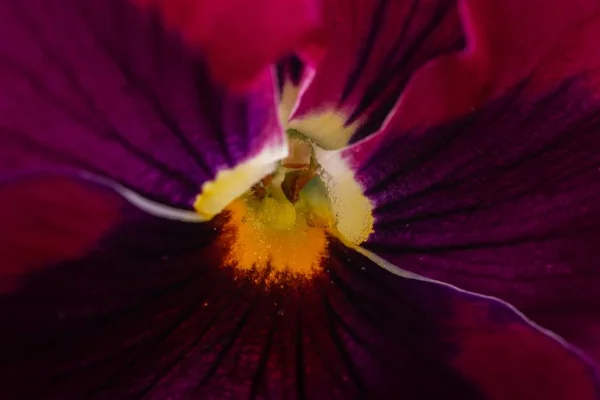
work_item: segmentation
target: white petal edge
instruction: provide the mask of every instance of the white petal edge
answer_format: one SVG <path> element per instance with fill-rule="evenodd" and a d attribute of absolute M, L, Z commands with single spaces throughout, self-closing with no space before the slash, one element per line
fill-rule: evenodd
<path fill-rule="evenodd" d="M 83 172 L 78 175 L 83 179 L 98 183 L 112 189 L 123 197 L 127 201 L 141 210 L 151 215 L 170 220 L 194 223 L 207 222 L 199 214 L 193 211 L 181 209 L 166 205 L 146 198 L 134 191 L 110 180 L 87 172 Z"/>
<path fill-rule="evenodd" d="M 582 350 L 567 341 L 556 333 L 544 328 L 533 321 L 511 304 L 499 298 L 465 290 L 453 285 L 440 281 L 428 278 L 423 276 L 403 269 L 360 246 L 352 246 L 351 248 L 366 257 L 380 267 L 393 274 L 408 279 L 412 279 L 431 283 L 446 287 L 460 293 L 466 294 L 475 297 L 494 302 L 506 307 L 518 317 L 531 327 L 548 337 L 554 340 L 578 357 L 589 366 L 590 372 L 596 379 L 600 381 L 600 373 L 599 366 L 596 365 L 595 361 Z"/>

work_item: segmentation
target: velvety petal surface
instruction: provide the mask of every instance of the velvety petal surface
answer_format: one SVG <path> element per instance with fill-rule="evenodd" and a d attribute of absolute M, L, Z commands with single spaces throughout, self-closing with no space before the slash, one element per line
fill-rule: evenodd
<path fill-rule="evenodd" d="M 156 7 L 161 13 L 167 25 L 182 33 L 183 37 L 194 46 L 198 46 L 206 55 L 212 75 L 226 83 L 245 86 L 269 64 L 292 50 L 309 50 L 322 44 L 322 12 L 320 2 L 313 0 L 297 0 L 287 1 L 271 0 L 258 2 L 246 0 L 240 0 L 224 2 L 205 0 L 133 0 L 137 3 L 146 7 Z"/>
<path fill-rule="evenodd" d="M 94 246 L 82 245 L 79 252 L 60 259 L 49 257 L 44 268 L 23 270 L 16 290 L 0 294 L 0 398 L 64 399 L 69 398 L 113 399 L 146 398 L 152 399 L 295 398 L 470 399 L 598 399 L 596 375 L 590 365 L 570 348 L 535 328 L 505 304 L 439 284 L 392 274 L 363 255 L 332 240 L 329 258 L 311 282 L 289 280 L 269 285 L 261 281 L 269 269 L 258 269 L 251 276 L 221 265 L 227 247 L 219 217 L 210 224 L 189 224 L 150 217 L 101 188 L 55 178 L 12 183 L 14 189 L 30 188 L 29 198 L 48 205 L 48 193 L 41 190 L 48 183 L 84 193 L 93 193 L 104 201 L 90 204 L 90 209 L 118 216 L 118 222 L 96 231 L 81 226 L 63 234 L 79 235 L 81 228 L 104 233 Z M 28 221 L 18 233 L 33 232 L 51 237 L 64 225 L 36 219 Z M 70 218 L 69 209 L 49 208 L 55 214 Z M 30 252 L 43 245 L 43 240 L 31 241 Z M 0 194 L 7 205 L 8 185 Z"/>
<path fill-rule="evenodd" d="M 318 125 L 313 128 L 310 121 L 323 113 L 336 114 L 336 129 L 331 128 L 327 135 L 344 135 L 343 143 L 354 142 L 374 132 L 383 122 L 411 78 L 413 73 L 438 56 L 459 50 L 464 46 L 464 37 L 457 10 L 457 0 L 409 1 L 349 1 L 325 0 L 324 5 L 324 17 L 328 42 L 326 55 L 318 65 L 313 79 L 301 98 L 299 105 L 292 117 L 292 126 L 303 132 L 318 129 Z M 338 145 L 326 147 L 342 147 Z"/>
<path fill-rule="evenodd" d="M 0 5 L 0 178 L 39 171 L 86 172 L 112 181 L 152 199 L 188 208 L 206 180 L 213 179 L 219 170 L 232 167 L 268 148 L 285 150 L 283 135 L 277 119 L 272 77 L 269 71 L 262 73 L 254 87 L 245 94 L 233 94 L 209 78 L 206 66 L 197 52 L 184 45 L 176 33 L 165 30 L 155 15 L 123 0 L 93 0 L 89 1 L 61 0 L 56 2 L 7 0 Z"/>
<path fill-rule="evenodd" d="M 373 201 L 376 222 L 366 247 L 403 268 L 445 281 L 476 292 L 497 296 L 513 304 L 532 317 L 596 355 L 600 346 L 596 329 L 600 320 L 597 304 L 600 300 L 600 269 L 598 265 L 598 244 L 600 240 L 600 104 L 590 91 L 589 80 L 581 76 L 548 88 L 534 99 L 525 94 L 534 81 L 524 81 L 505 95 L 468 115 L 431 129 L 404 131 L 390 124 L 387 131 L 360 146 L 345 151 L 350 163 L 357 166 L 357 178 L 366 189 L 366 195 Z"/>

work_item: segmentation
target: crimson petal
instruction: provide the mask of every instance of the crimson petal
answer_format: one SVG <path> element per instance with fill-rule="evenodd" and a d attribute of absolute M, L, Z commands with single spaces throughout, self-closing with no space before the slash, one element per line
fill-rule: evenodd
<path fill-rule="evenodd" d="M 0 293 L 9 293 L 18 289 L 22 278 L 32 271 L 44 268 L 50 264 L 80 257 L 93 249 L 98 240 L 106 234 L 120 219 L 120 209 L 122 200 L 115 194 L 94 185 L 86 184 L 62 177 L 31 178 L 14 181 L 0 186 L 0 236 L 2 243 L 0 247 Z"/>
<path fill-rule="evenodd" d="M 218 2 L 207 0 L 132 0 L 147 7 L 151 5 L 160 10 L 167 24 L 180 32 L 187 41 L 201 49 L 207 56 L 212 75 L 221 81 L 238 86 L 250 84 L 259 71 L 286 53 L 293 50 L 308 50 L 321 45 L 321 14 L 320 3 L 315 0 L 290 0 L 283 2 L 276 0 L 264 0 L 259 3 L 249 0 L 237 0 L 233 2 Z"/>
<path fill-rule="evenodd" d="M 62 179 L 62 187 L 94 189 L 105 201 L 92 203 L 94 210 L 106 203 L 121 216 L 94 246 L 83 246 L 80 255 L 62 260 L 51 259 L 43 269 L 25 270 L 17 290 L 0 295 L 0 397 L 5 398 L 183 398 L 357 398 L 385 398 L 432 399 L 447 397 L 465 399 L 500 398 L 597 399 L 594 371 L 573 349 L 538 330 L 507 306 L 495 300 L 462 292 L 447 286 L 392 274 L 358 253 L 332 240 L 329 259 L 311 282 L 287 281 L 283 286 L 260 284 L 261 269 L 249 278 L 221 264 L 224 253 L 219 220 L 211 224 L 188 224 L 149 216 L 101 189 Z M 57 232 L 57 220 L 32 226 L 39 234 Z M 46 192 L 33 192 L 42 205 Z M 41 243 L 34 242 L 29 251 L 35 251 Z M 33 180 L 34 186 L 48 181 Z"/>
<path fill-rule="evenodd" d="M 495 1 L 463 0 L 460 7 L 460 18 L 466 34 L 466 45 L 463 51 L 441 56 L 416 72 L 406 89 L 395 113 L 395 124 L 399 124 L 405 129 L 420 126 L 431 126 L 468 112 L 503 94 L 524 79 L 533 75 L 546 82 L 541 91 L 574 74 L 598 64 L 598 54 L 596 44 L 598 22 L 594 20 L 600 11 L 598 2 L 594 0 L 533 0 L 525 1 L 517 0 Z M 594 27 L 594 32 L 581 33 L 590 26 Z"/>
<path fill-rule="evenodd" d="M 277 120 L 271 72 L 262 74 L 256 87 L 244 94 L 231 93 L 210 79 L 204 63 L 196 53 L 181 43 L 176 34 L 167 32 L 156 17 L 123 0 L 96 0 L 88 1 L 62 0 L 58 2 L 8 0 L 0 3 L 0 83 L 0 181 L 12 175 L 39 171 L 86 172 L 109 179 L 154 200 L 189 207 L 205 181 L 213 178 L 220 169 L 231 167 L 257 154 L 267 146 L 284 147 L 283 135 Z"/>

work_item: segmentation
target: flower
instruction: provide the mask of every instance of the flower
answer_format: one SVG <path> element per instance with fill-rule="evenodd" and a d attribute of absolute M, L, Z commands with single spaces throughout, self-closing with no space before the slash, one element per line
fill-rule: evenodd
<path fill-rule="evenodd" d="M 598 399 L 597 350 L 597 275 L 594 259 L 598 214 L 595 73 L 597 65 L 595 4 L 529 1 L 338 2 L 326 0 L 322 11 L 328 52 L 308 51 L 304 39 L 315 37 L 312 17 L 256 58 L 244 48 L 239 57 L 250 57 L 248 70 L 234 68 L 211 32 L 222 32 L 222 26 L 196 30 L 160 7 L 186 4 L 159 2 L 160 16 L 121 0 L 43 2 L 8 0 L 0 4 L 0 147 L 2 267 L 0 273 L 0 398 L 392 398 Z M 279 64 L 279 93 L 267 62 L 300 45 L 300 52 Z M 211 21 L 227 21 L 228 12 L 199 1 Z M 275 27 L 294 27 L 285 11 Z M 231 45 L 247 37 L 235 33 Z"/>

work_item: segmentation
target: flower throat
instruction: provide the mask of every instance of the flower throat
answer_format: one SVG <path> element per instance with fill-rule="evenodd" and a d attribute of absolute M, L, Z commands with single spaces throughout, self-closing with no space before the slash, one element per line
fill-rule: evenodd
<path fill-rule="evenodd" d="M 281 160 L 276 170 L 256 183 L 244 197 L 249 206 L 260 220 L 265 224 L 281 230 L 292 230 L 303 217 L 310 226 L 318 225 L 326 228 L 332 213 L 325 212 L 330 208 L 326 189 L 318 176 L 319 168 L 313 154 L 312 145 L 298 134 L 290 131 L 288 140 L 289 154 L 285 159 Z M 315 207 L 317 203 L 321 203 L 319 207 Z"/>
<path fill-rule="evenodd" d="M 223 210 L 225 220 L 220 239 L 226 254 L 225 265 L 232 267 L 238 272 L 249 273 L 258 281 L 277 282 L 291 278 L 309 279 L 320 269 L 321 263 L 327 252 L 328 241 L 334 236 L 350 244 L 358 244 L 366 239 L 372 228 L 372 217 L 370 205 L 348 169 L 338 168 L 342 173 L 334 176 L 324 169 L 317 160 L 316 153 L 321 150 L 296 130 L 287 130 L 288 155 L 278 161 L 275 168 L 260 174 L 250 168 L 252 160 L 233 169 L 221 172 L 214 181 L 205 183 L 202 193 L 196 198 L 195 207 L 199 214 L 210 215 L 224 197 L 235 198 Z M 255 176 L 249 189 L 237 192 L 240 181 Z M 356 212 L 366 208 L 366 213 Z"/>
<path fill-rule="evenodd" d="M 225 238 L 229 244 L 226 263 L 238 270 L 256 273 L 256 280 L 267 280 L 272 282 L 287 278 L 308 278 L 318 271 L 321 261 L 326 254 L 328 239 L 328 233 L 335 225 L 327 193 L 327 189 L 319 177 L 319 166 L 314 156 L 312 144 L 296 132 L 288 132 L 288 156 L 279 162 L 277 168 L 252 186 L 250 190 L 231 203 L 226 209 L 229 214 L 229 218 L 225 225 Z"/>

